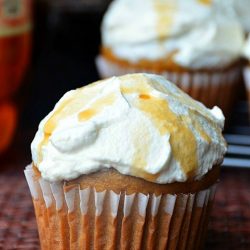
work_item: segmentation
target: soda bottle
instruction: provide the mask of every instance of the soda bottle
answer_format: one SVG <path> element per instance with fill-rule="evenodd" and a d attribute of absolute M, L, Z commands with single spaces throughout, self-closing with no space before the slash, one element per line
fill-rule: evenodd
<path fill-rule="evenodd" d="M 17 109 L 12 100 L 13 95 L 16 93 L 22 81 L 28 65 L 29 63 L 31 48 L 31 28 L 32 24 L 31 19 L 31 0 L 0 0 L 0 153 L 5 150 L 10 143 L 16 127 L 17 119 Z"/>

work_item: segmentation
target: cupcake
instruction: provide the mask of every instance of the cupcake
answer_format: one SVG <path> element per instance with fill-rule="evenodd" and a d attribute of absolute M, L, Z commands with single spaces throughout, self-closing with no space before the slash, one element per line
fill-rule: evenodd
<path fill-rule="evenodd" d="M 163 77 L 150 74 L 132 74 L 100 81 L 66 93 L 56 105 L 52 112 L 41 122 L 31 146 L 33 163 L 25 169 L 25 173 L 33 199 L 42 249 L 94 249 L 98 250 L 109 249 L 200 249 L 204 240 L 209 213 L 211 209 L 221 162 L 226 151 L 226 144 L 222 135 L 224 116 L 219 108 L 208 109 L 202 104 L 194 100 Z"/>
<path fill-rule="evenodd" d="M 247 61 L 247 63 L 245 67 L 243 72 L 244 74 L 245 85 L 246 87 L 248 101 L 249 111 L 250 113 L 250 33 L 247 39 L 243 50 L 243 54 Z M 250 115 L 249 116 L 250 118 Z"/>
<path fill-rule="evenodd" d="M 102 37 L 101 51 L 96 61 L 99 74 L 103 78 L 126 73 L 141 72 L 157 73 L 176 83 L 179 87 L 194 98 L 202 102 L 211 109 L 215 104 L 226 111 L 230 108 L 234 91 L 240 75 L 240 55 L 244 39 L 244 33 L 242 27 L 236 20 L 226 13 L 229 9 L 224 9 L 222 5 L 207 1 L 189 0 L 164 0 L 160 1 L 152 0 L 114 0 L 108 9 L 104 17 L 101 29 Z"/>

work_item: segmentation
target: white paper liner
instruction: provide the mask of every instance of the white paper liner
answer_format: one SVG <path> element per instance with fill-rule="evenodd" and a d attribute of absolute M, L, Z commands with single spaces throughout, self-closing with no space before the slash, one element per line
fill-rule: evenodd
<path fill-rule="evenodd" d="M 204 72 L 174 72 L 162 71 L 160 74 L 170 81 L 174 83 L 180 88 L 194 98 L 202 102 L 207 106 L 211 108 L 216 105 L 222 108 L 226 112 L 228 112 L 233 102 L 234 97 L 235 93 L 235 85 L 240 81 L 241 73 L 241 69 L 238 65 L 226 71 Z M 96 59 L 96 63 L 97 69 L 101 78 L 105 78 L 122 75 L 130 73 L 135 73 L 139 71 L 132 68 L 126 68 L 119 65 L 111 62 L 99 55 Z M 153 73 L 159 74 L 159 72 L 157 72 L 146 70 L 140 70 L 140 72 Z"/>
<path fill-rule="evenodd" d="M 181 73 L 183 72 L 174 72 L 162 71 L 161 74 L 169 80 L 175 82 L 181 82 L 178 84 L 183 84 L 183 87 L 189 87 L 191 81 L 194 86 L 207 85 L 209 81 L 208 77 L 208 73 L 204 72 L 194 72 L 192 76 L 187 72 Z M 126 68 L 111 62 L 107 60 L 101 56 L 96 57 L 96 64 L 99 74 L 102 78 L 106 78 L 114 76 L 117 76 L 130 73 L 135 73 L 139 71 L 132 68 Z M 212 85 L 217 85 L 226 80 L 226 84 L 230 84 L 239 78 L 240 72 L 240 67 L 236 66 L 234 70 L 230 71 L 230 73 L 221 71 L 222 72 L 210 72 L 211 76 L 210 77 L 210 81 Z M 154 71 L 142 70 L 139 72 L 158 73 Z M 189 79 L 192 78 L 192 82 L 191 79 Z"/>
<path fill-rule="evenodd" d="M 193 194 L 163 194 L 161 195 L 136 193 L 132 194 L 121 193 L 117 194 L 111 190 L 106 190 L 102 192 L 98 192 L 93 188 L 88 188 L 81 190 L 79 186 L 75 186 L 68 191 L 64 190 L 63 183 L 49 183 L 41 178 L 38 180 L 34 178 L 31 166 L 28 166 L 24 171 L 31 193 L 35 207 L 42 249 L 56 249 L 64 249 L 65 246 L 69 246 L 73 249 L 128 249 L 173 249 L 173 247 L 178 247 L 178 249 L 191 249 L 195 246 L 201 247 L 208 216 L 206 211 L 213 200 L 216 184 L 209 188 Z M 63 223 L 67 230 L 60 228 Z M 43 214 L 44 218 L 38 214 Z M 47 220 L 48 226 L 45 226 Z"/>

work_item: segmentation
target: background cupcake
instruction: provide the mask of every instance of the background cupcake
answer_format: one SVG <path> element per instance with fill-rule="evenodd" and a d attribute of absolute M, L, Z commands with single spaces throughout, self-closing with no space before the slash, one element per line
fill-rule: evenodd
<path fill-rule="evenodd" d="M 194 0 L 189 1 L 181 0 L 177 1 L 131 0 L 116 0 L 110 6 L 104 17 L 102 25 L 102 43 L 100 55 L 97 59 L 97 64 L 100 74 L 103 78 L 113 75 L 120 75 L 129 72 L 154 72 L 162 75 L 176 83 L 182 89 L 196 99 L 200 100 L 209 107 L 216 105 L 227 111 L 232 101 L 232 94 L 240 75 L 240 65 L 239 60 L 244 38 L 244 33 L 239 23 L 227 13 L 228 9 L 224 9 L 220 4 Z"/>
<path fill-rule="evenodd" d="M 250 99 L 250 80 L 249 82 L 250 77 L 249 68 L 250 68 L 249 64 L 250 58 L 250 39 L 248 33 L 249 35 L 250 29 L 250 1 L 248 0 L 215 0 L 216 2 L 222 6 L 227 9 L 227 12 L 229 16 L 233 18 L 238 20 L 238 21 L 241 25 L 245 33 L 246 42 L 245 40 L 245 46 L 243 46 L 243 58 L 244 56 L 246 60 L 246 64 L 242 65 L 245 83 L 247 94 L 248 99 Z"/>
<path fill-rule="evenodd" d="M 226 145 L 222 135 L 224 117 L 220 109 L 216 107 L 210 110 L 181 91 L 174 85 L 159 76 L 146 74 L 135 74 L 107 79 L 67 93 L 61 99 L 50 114 L 40 123 L 38 131 L 31 146 L 32 151 L 33 165 L 28 167 L 25 172 L 34 203 L 42 249 L 163 249 L 167 248 L 172 249 L 200 249 L 205 235 L 207 221 L 213 198 L 220 165 L 226 150 Z"/>

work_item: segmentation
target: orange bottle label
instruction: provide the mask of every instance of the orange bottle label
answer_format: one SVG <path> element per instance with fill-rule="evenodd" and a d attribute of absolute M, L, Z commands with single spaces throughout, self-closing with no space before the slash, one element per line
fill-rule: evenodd
<path fill-rule="evenodd" d="M 3 37 L 16 35 L 24 33 L 30 31 L 31 27 L 31 0 L 0 0 L 0 37 Z"/>

